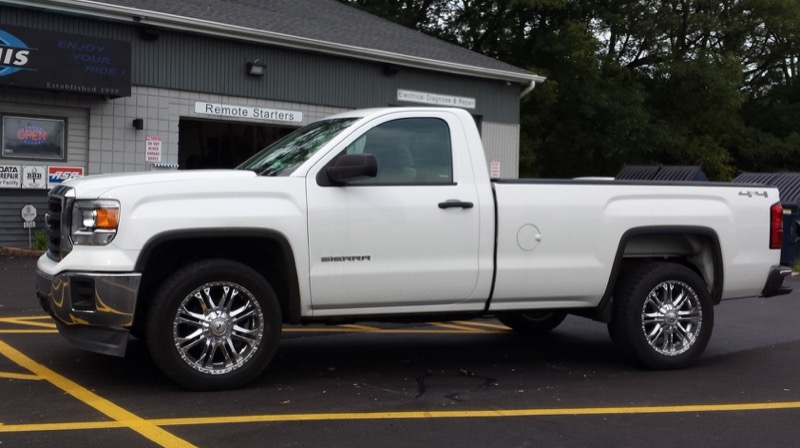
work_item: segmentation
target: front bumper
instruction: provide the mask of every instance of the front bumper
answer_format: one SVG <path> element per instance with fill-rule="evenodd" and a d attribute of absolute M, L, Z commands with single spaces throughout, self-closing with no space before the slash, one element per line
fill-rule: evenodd
<path fill-rule="evenodd" d="M 62 336 L 75 346 L 89 351 L 123 357 L 127 344 L 128 329 L 132 324 L 142 274 L 134 273 L 115 274 L 87 272 L 69 272 L 51 276 L 37 269 L 36 278 L 36 293 L 42 308 L 56 320 L 57 327 Z"/>
<path fill-rule="evenodd" d="M 772 266 L 764 288 L 761 295 L 764 297 L 770 297 L 780 295 L 784 295 L 790 293 L 792 289 L 783 285 L 783 281 L 786 276 L 790 275 L 792 271 L 791 268 L 784 266 Z"/>

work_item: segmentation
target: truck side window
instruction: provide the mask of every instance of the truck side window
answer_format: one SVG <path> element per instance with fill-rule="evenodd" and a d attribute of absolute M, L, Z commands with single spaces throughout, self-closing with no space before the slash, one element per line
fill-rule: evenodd
<path fill-rule="evenodd" d="M 377 177 L 354 183 L 361 184 L 405 185 L 410 184 L 453 184 L 451 142 L 449 128 L 445 121 L 434 118 L 410 118 L 396 120 L 382 124 L 368 131 L 345 149 L 346 154 L 366 153 L 375 155 L 378 167 Z"/>

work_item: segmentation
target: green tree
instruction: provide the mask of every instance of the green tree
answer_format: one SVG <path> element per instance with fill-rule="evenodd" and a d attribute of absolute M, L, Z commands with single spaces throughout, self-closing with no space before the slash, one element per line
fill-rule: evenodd
<path fill-rule="evenodd" d="M 699 164 L 711 179 L 728 180 L 740 170 L 800 170 L 800 137 L 795 129 L 800 121 L 800 92 L 797 81 L 800 58 L 800 3 L 796 0 L 408 0 L 396 3 L 361 0 L 340 0 L 394 21 L 548 77 L 548 81 L 536 88 L 521 105 L 521 176 L 569 177 L 583 175 L 613 175 L 625 164 Z"/>

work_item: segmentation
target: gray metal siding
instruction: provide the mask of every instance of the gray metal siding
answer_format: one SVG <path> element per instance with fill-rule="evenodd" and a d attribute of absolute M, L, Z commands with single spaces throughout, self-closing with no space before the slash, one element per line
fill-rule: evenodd
<path fill-rule="evenodd" d="M 43 217 L 47 209 L 47 190 L 16 190 L 0 189 L 0 247 L 28 247 L 28 229 L 23 228 L 23 220 L 21 216 L 21 209 L 27 204 L 32 204 L 37 208 L 36 228 L 31 230 L 31 238 L 36 232 L 44 231 Z"/>
<path fill-rule="evenodd" d="M 0 112 L 11 113 L 67 117 L 67 161 L 55 161 L 23 159 L 0 158 L 0 164 L 21 166 L 26 165 L 66 165 L 87 168 L 88 160 L 88 109 L 78 108 L 70 108 L 52 105 L 27 105 L 11 102 L 22 99 L 0 93 Z M 35 190 L 0 188 L 0 247 L 28 247 L 28 230 L 23 228 L 20 213 L 23 206 L 30 203 L 36 207 L 39 215 L 37 219 L 37 227 L 34 231 L 43 231 L 42 221 L 46 207 L 46 196 L 47 190 Z M 35 98 L 28 98 L 29 102 Z"/>
<path fill-rule="evenodd" d="M 134 85 L 304 103 L 338 107 L 357 108 L 402 104 L 396 101 L 396 89 L 403 89 L 475 98 L 477 106 L 470 112 L 492 122 L 516 124 L 519 120 L 519 86 L 499 81 L 466 77 L 400 67 L 396 76 L 386 76 L 384 64 L 221 39 L 161 30 L 158 40 L 142 41 L 135 26 L 4 7 L 0 21 L 10 25 L 130 41 L 132 46 L 132 67 L 131 78 Z M 245 75 L 245 63 L 258 58 L 267 65 L 265 76 L 258 78 Z"/>

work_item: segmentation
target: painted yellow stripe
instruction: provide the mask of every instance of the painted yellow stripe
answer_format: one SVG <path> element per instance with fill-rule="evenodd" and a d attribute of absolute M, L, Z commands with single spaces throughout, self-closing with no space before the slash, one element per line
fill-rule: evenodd
<path fill-rule="evenodd" d="M 511 331 L 511 329 L 505 325 L 486 322 L 470 321 L 458 321 L 457 324 L 469 326 L 474 326 L 492 329 L 495 330 L 499 330 L 507 332 Z"/>
<path fill-rule="evenodd" d="M 0 378 L 8 379 L 25 380 L 42 380 L 42 378 L 36 375 L 28 374 L 21 374 L 6 372 L 0 372 Z"/>
<path fill-rule="evenodd" d="M 39 322 L 35 320 L 27 318 L 15 317 L 10 318 L 4 318 L 0 319 L 0 323 L 16 324 L 17 325 L 39 327 L 47 328 L 51 329 L 55 329 L 56 327 L 52 320 L 49 322 Z"/>
<path fill-rule="evenodd" d="M 58 331 L 54 329 L 52 330 L 31 330 L 19 329 L 15 330 L 11 329 L 7 329 L 3 330 L 0 330 L 0 334 L 54 334 Z"/>
<path fill-rule="evenodd" d="M 329 328 L 319 327 L 302 328 L 294 327 L 284 327 L 282 331 L 285 333 L 365 333 L 367 332 L 377 334 L 497 334 L 506 333 L 509 331 L 497 331 L 468 329 L 464 327 L 458 327 L 451 329 L 440 328 L 438 329 L 425 329 L 421 328 L 411 329 L 379 329 L 367 331 L 359 329 L 337 326 Z"/>
<path fill-rule="evenodd" d="M 150 421 L 144 419 L 105 399 L 33 360 L 4 342 L 0 340 L 0 352 L 13 362 L 42 378 L 105 415 L 163 447 L 194 447 L 190 443 L 171 434 Z"/>
<path fill-rule="evenodd" d="M 459 330 L 463 332 L 470 333 L 487 333 L 487 331 L 479 328 L 458 325 L 447 323 L 431 322 L 430 325 L 441 328 Z"/>
<path fill-rule="evenodd" d="M 726 404 L 710 405 L 688 405 L 633 407 L 577 408 L 526 409 L 510 410 L 438 411 L 398 412 L 315 414 L 293 414 L 192 418 L 154 419 L 154 423 L 160 426 L 248 423 L 350 420 L 422 419 L 446 418 L 451 419 L 472 418 L 520 417 L 567 416 L 649 414 L 675 413 L 723 412 L 769 410 L 800 409 L 800 401 L 795 402 Z"/>
<path fill-rule="evenodd" d="M 368 332 L 392 334 L 412 334 L 416 333 L 425 334 L 490 333 L 508 332 L 508 328 L 502 325 L 483 322 L 460 321 L 453 324 L 443 323 L 429 323 L 439 329 L 409 328 L 397 328 L 389 329 L 371 326 L 350 324 L 336 326 L 314 327 L 298 327 L 290 326 L 284 327 L 283 331 L 291 333 L 337 333 Z M 0 330 L 0 334 L 47 334 L 58 333 L 50 315 L 37 316 L 13 317 L 0 318 L 0 323 L 41 328 L 45 330 L 9 329 Z M 480 331 L 473 327 L 480 327 L 499 331 Z M 37 322 L 42 320 L 46 322 Z"/>
<path fill-rule="evenodd" d="M 36 432 L 51 431 L 67 431 L 86 430 L 109 429 L 119 429 L 127 427 L 126 423 L 114 421 L 104 421 L 102 422 L 75 422 L 53 423 L 31 424 L 18 424 L 6 425 L 0 424 L 0 433 Z"/>
<path fill-rule="evenodd" d="M 29 320 L 33 321 L 34 320 L 53 320 L 50 316 L 45 314 L 45 315 L 22 316 L 16 316 L 12 317 L 0 318 L 0 322 L 10 320 Z"/>
<path fill-rule="evenodd" d="M 380 331 L 381 329 L 376 327 L 361 325 L 351 324 L 347 324 L 345 325 L 341 325 L 340 328 L 354 329 L 355 330 L 366 332 L 371 332 Z"/>
<path fill-rule="evenodd" d="M 350 328 L 346 328 L 341 326 L 336 326 L 332 327 L 283 327 L 282 331 L 286 333 L 362 333 L 365 331 L 361 329 Z"/>
<path fill-rule="evenodd" d="M 318 421 L 367 420 L 452 419 L 475 418 L 546 417 L 563 416 L 612 415 L 731 412 L 800 409 L 800 401 L 793 402 L 720 404 L 712 405 L 705 404 L 695 405 L 611 407 L 585 408 L 555 408 L 504 410 L 440 411 L 354 413 L 326 413 L 258 415 L 205 417 L 199 418 L 168 418 L 146 420 L 150 424 L 158 427 L 167 426 L 190 426 L 224 424 L 291 422 Z M 19 432 L 106 429 L 130 427 L 129 421 L 109 421 L 107 422 L 83 422 L 0 425 L 0 433 Z"/>

